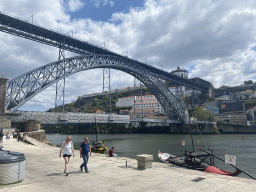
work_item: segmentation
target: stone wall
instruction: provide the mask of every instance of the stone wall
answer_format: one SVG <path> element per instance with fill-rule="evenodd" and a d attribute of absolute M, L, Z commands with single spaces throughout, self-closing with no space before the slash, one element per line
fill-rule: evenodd
<path fill-rule="evenodd" d="M 220 124 L 219 129 L 220 127 L 220 133 L 230 134 L 234 133 L 235 134 L 256 134 L 256 126 L 246 126 L 238 125 L 224 124 Z"/>
<path fill-rule="evenodd" d="M 11 128 L 11 120 L 9 120 L 5 118 L 0 116 L 0 129 Z"/>
<path fill-rule="evenodd" d="M 198 130 L 199 127 L 200 132 L 203 134 L 216 134 L 217 132 L 216 124 L 215 123 L 212 123 L 208 124 L 198 124 L 198 128 L 197 128 L 195 124 L 192 124 L 190 129 L 190 124 L 186 125 L 176 124 L 170 124 L 165 126 L 161 126 L 147 127 L 147 126 L 135 128 L 132 131 L 132 133 L 155 133 L 153 134 L 161 133 L 166 134 L 164 133 L 173 134 L 186 134 L 192 130 L 193 134 L 199 134 Z"/>
<path fill-rule="evenodd" d="M 41 124 L 41 122 L 37 120 L 27 120 L 25 124 L 25 130 L 23 131 L 27 132 L 36 131 L 40 130 Z"/>
<path fill-rule="evenodd" d="M 5 112 L 6 98 L 6 83 L 8 79 L 7 79 L 4 77 L 0 77 L 0 116 L 4 117 L 5 116 Z"/>
<path fill-rule="evenodd" d="M 1 116 L 0 117 L 0 131 L 4 131 L 3 132 L 5 136 L 9 131 L 10 135 L 12 135 L 12 132 L 16 130 L 12 128 L 11 127 L 11 120 L 9 120 Z"/>
<path fill-rule="evenodd" d="M 11 137 L 12 135 L 12 133 L 15 132 L 15 128 L 7 128 L 3 129 L 3 132 L 5 136 L 6 136 L 9 131 L 10 135 Z"/>
<path fill-rule="evenodd" d="M 26 134 L 31 137 L 40 141 L 45 142 L 43 143 L 48 143 L 45 133 L 45 130 L 37 130 L 39 131 L 24 132 L 22 136 L 23 136 L 22 140 L 24 140 Z"/>

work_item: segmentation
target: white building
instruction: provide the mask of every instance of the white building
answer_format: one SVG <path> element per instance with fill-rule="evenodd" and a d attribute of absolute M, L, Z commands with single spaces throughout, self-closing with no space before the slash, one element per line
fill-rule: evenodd
<path fill-rule="evenodd" d="M 179 65 L 176 70 L 170 72 L 170 73 L 178 76 L 184 78 L 188 79 L 188 74 L 186 70 L 184 70 L 180 69 Z"/>
<path fill-rule="evenodd" d="M 134 99 L 135 101 L 137 96 L 130 96 L 128 97 L 118 98 L 118 102 L 116 102 L 116 107 L 129 107 L 133 105 L 134 103 Z"/>
<path fill-rule="evenodd" d="M 132 109 L 144 109 L 151 108 L 156 112 L 160 113 L 164 113 L 164 110 L 161 105 L 158 101 L 156 97 L 153 95 L 145 95 L 147 96 L 138 97 L 136 98 L 136 102 L 132 104 Z"/>
<path fill-rule="evenodd" d="M 130 111 L 130 115 L 133 116 L 142 116 L 142 113 L 144 117 L 158 116 L 160 114 L 165 114 L 164 110 L 161 105 L 158 101 L 156 97 L 153 95 L 145 95 L 143 96 L 131 96 L 127 97 L 119 98 L 117 104 L 116 102 L 116 107 L 127 107 L 131 106 L 132 108 Z M 135 103 L 134 101 L 135 98 Z"/>
<path fill-rule="evenodd" d="M 223 95 L 217 98 L 215 99 L 218 100 L 232 100 L 232 96 L 228 95 Z"/>
<path fill-rule="evenodd" d="M 178 96 L 182 94 L 184 98 L 187 97 L 187 98 L 192 96 L 193 92 L 193 90 L 189 89 L 186 90 L 185 86 L 182 86 L 178 87 L 171 87 L 167 88 L 172 92 L 172 94 L 176 96 L 177 94 Z M 201 91 L 197 91 L 197 94 L 202 94 L 202 93 Z M 194 94 L 196 94 L 195 92 Z"/>

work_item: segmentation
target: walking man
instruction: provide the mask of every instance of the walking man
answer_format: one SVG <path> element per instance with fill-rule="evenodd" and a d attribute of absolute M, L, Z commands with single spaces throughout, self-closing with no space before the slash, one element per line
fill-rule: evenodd
<path fill-rule="evenodd" d="M 89 173 L 87 165 L 89 158 L 89 152 L 91 157 L 91 149 L 90 144 L 87 136 L 86 138 L 85 136 L 84 141 L 85 142 L 81 143 L 80 148 L 80 158 L 83 158 L 83 162 L 84 161 L 82 165 L 80 167 L 81 173 L 83 170 L 83 166 L 85 170 L 85 173 Z"/>

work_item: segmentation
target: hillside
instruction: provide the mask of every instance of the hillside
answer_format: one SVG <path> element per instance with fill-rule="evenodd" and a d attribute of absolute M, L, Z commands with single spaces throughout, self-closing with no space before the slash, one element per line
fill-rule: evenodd
<path fill-rule="evenodd" d="M 82 99 L 80 96 L 76 101 L 66 104 L 65 103 L 64 110 L 66 112 L 79 112 L 90 113 L 94 113 L 98 110 L 100 110 L 101 112 L 102 106 L 102 96 L 97 96 L 97 97 Z M 119 112 L 120 110 L 129 109 L 132 107 L 128 107 L 116 108 L 116 105 L 115 105 L 119 98 L 123 97 L 134 96 L 134 90 L 129 90 L 131 91 L 127 91 L 119 93 L 111 94 L 111 104 L 112 112 L 120 113 Z M 110 105 L 109 99 L 109 95 L 105 95 L 104 100 L 104 110 L 107 114 L 109 111 L 109 103 Z M 142 92 L 143 95 L 149 95 L 150 93 L 148 89 L 143 89 Z M 136 90 L 135 93 L 136 97 L 141 95 L 141 90 Z M 62 106 L 58 106 L 56 109 L 56 112 L 62 112 Z M 51 108 L 46 112 L 54 112 L 55 108 Z"/>

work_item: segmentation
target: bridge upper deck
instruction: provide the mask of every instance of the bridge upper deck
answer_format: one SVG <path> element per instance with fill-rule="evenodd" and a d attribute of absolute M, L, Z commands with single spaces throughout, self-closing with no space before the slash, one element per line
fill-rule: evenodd
<path fill-rule="evenodd" d="M 12 16 L 0 12 L 0 30 L 7 33 L 25 38 L 45 44 L 55 47 L 60 48 L 60 47 L 69 51 L 80 54 L 100 54 L 121 57 L 134 62 L 139 65 L 140 65 L 151 72 L 157 75 L 159 78 L 178 83 L 185 86 L 204 92 L 208 91 L 209 87 L 191 81 L 177 76 L 169 73 L 165 71 L 149 65 L 140 62 L 121 55 L 114 52 L 92 44 L 72 37 L 46 28 Z"/>

